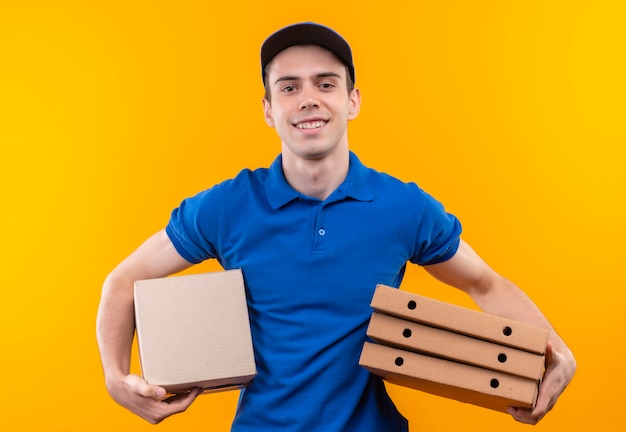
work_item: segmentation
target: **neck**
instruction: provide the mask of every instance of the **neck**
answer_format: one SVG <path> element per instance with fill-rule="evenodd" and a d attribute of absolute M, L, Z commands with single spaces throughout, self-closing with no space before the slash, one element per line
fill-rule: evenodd
<path fill-rule="evenodd" d="M 291 153 L 283 150 L 282 159 L 284 175 L 288 183 L 299 192 L 308 196 L 324 200 L 344 181 L 348 173 L 349 165 L 349 152 L 346 147 L 345 151 L 339 152 L 332 157 L 328 157 L 316 159 L 304 159 L 296 157 Z"/>

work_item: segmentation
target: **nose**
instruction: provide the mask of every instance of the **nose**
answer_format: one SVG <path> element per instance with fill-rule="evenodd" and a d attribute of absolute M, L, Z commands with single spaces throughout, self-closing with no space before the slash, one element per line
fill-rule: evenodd
<path fill-rule="evenodd" d="M 314 96 L 314 90 L 307 86 L 307 87 L 303 89 L 300 96 L 299 105 L 299 110 L 304 110 L 319 107 L 319 103 L 318 99 Z"/>

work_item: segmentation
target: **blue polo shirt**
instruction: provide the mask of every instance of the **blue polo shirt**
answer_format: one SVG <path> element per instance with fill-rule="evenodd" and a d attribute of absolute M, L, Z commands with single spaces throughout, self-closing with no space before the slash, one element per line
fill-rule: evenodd
<path fill-rule="evenodd" d="M 225 269 L 242 268 L 245 281 L 258 374 L 242 393 L 233 425 L 233 431 L 407 431 L 407 423 L 387 395 L 382 381 L 358 365 L 371 310 L 369 305 L 377 284 L 399 287 L 408 261 L 422 266 L 444 261 L 454 256 L 458 246 L 461 228 L 457 218 L 445 212 L 443 206 L 413 183 L 404 183 L 390 176 L 365 167 L 351 152 L 349 172 L 344 182 L 324 201 L 306 196 L 293 189 L 284 178 L 280 155 L 268 169 L 243 170 L 235 177 L 183 201 L 172 213 L 166 231 L 180 255 L 193 264 L 215 257 Z"/>

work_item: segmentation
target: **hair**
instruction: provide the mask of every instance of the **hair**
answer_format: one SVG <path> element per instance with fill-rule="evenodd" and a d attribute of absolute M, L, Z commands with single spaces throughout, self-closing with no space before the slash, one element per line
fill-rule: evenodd
<path fill-rule="evenodd" d="M 272 63 L 271 60 L 266 66 L 265 70 L 264 89 L 265 93 L 264 94 L 264 98 L 270 102 L 271 102 L 271 94 L 269 82 L 268 77 L 269 79 L 269 70 Z M 346 76 L 346 80 L 348 95 L 354 88 L 354 83 L 351 78 L 349 71 L 348 66 L 345 66 Z"/>

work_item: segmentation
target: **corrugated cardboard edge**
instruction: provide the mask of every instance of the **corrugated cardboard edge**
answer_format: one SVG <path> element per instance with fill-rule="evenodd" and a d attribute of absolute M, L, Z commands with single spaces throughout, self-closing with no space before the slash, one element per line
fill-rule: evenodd
<path fill-rule="evenodd" d="M 547 329 L 529 325 L 524 323 L 430 298 L 384 285 L 378 284 L 371 302 L 371 307 L 378 312 L 468 335 L 531 352 L 545 355 L 549 333 Z"/>
<path fill-rule="evenodd" d="M 501 412 L 506 412 L 509 406 L 532 409 L 536 403 L 539 383 L 525 378 L 509 375 L 472 366 L 401 350 L 373 343 L 365 342 L 359 363 L 363 367 L 391 383 L 425 392 L 431 394 Z M 494 379 L 499 381 L 499 389 L 493 389 L 488 384 Z M 404 361 L 399 367 L 395 360 L 400 357 Z"/>
<path fill-rule="evenodd" d="M 155 384 L 164 387 L 168 394 L 174 394 L 183 393 L 195 388 L 201 388 L 203 394 L 214 393 L 245 388 L 250 381 L 256 376 L 256 372 L 250 375 L 240 376 L 231 379 L 204 381 L 172 385 L 164 384 Z"/>

